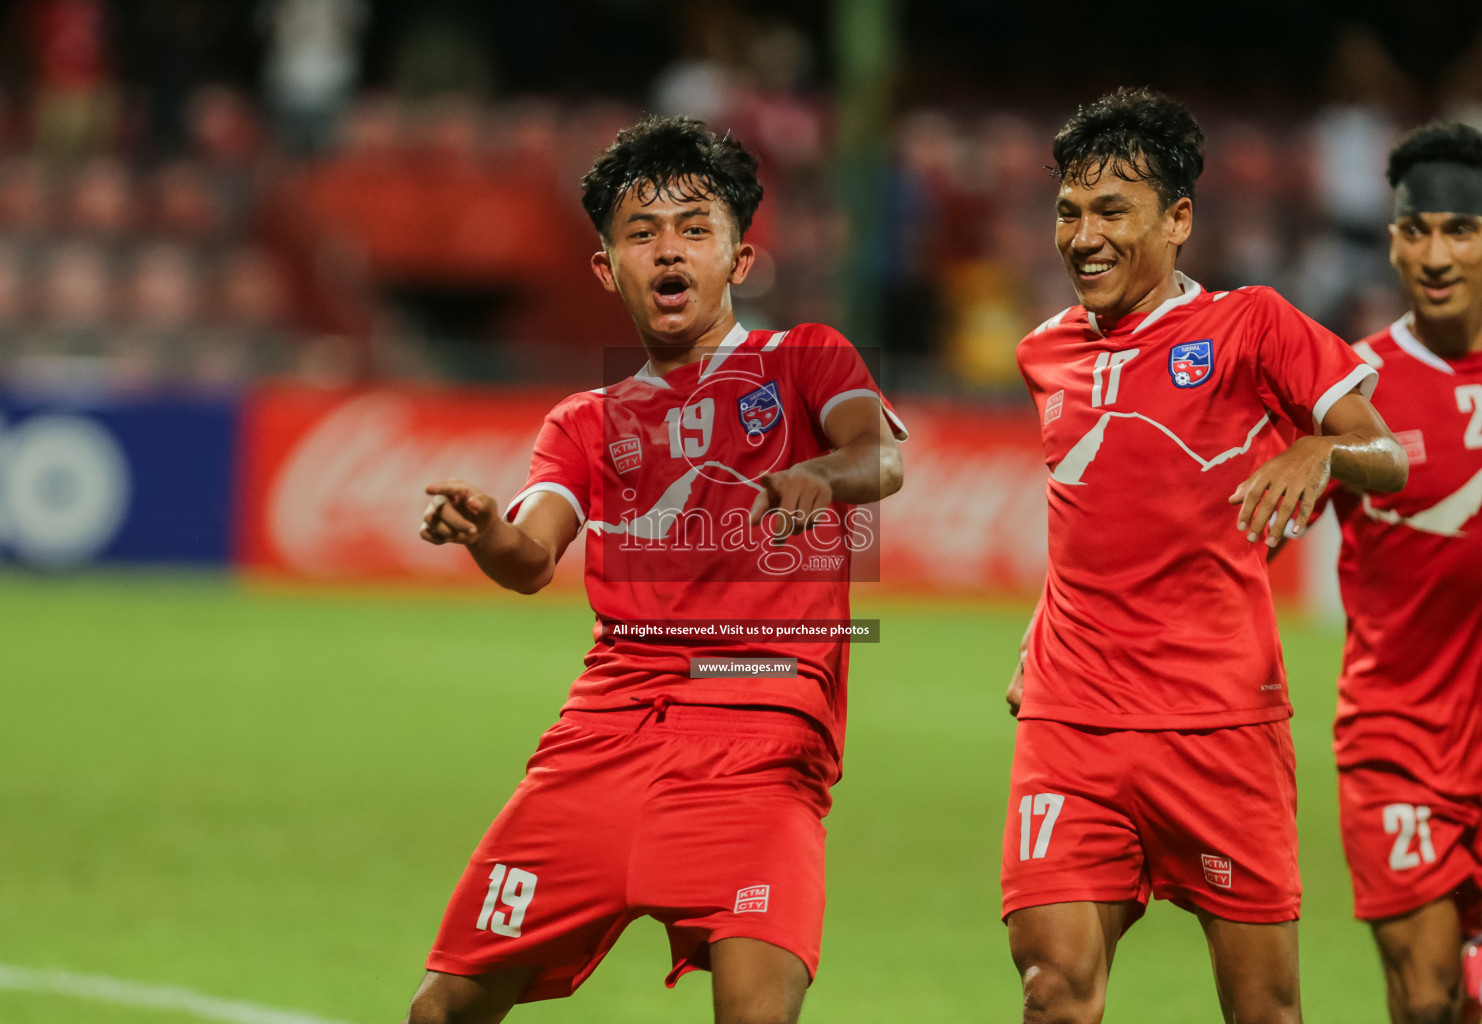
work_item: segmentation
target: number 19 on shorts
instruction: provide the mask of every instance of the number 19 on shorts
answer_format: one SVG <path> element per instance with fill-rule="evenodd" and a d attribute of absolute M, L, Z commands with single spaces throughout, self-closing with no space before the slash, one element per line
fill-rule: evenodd
<path fill-rule="evenodd" d="M 1020 850 L 1021 861 L 1044 858 L 1047 853 L 1053 830 L 1065 799 L 1063 795 L 1051 793 L 1039 793 L 1022 797 L 1019 808 L 1021 821 Z M 1034 831 L 1035 818 L 1042 818 L 1036 835 Z"/>
<path fill-rule="evenodd" d="M 518 939 L 526 912 L 534 895 L 537 879 L 536 874 L 499 863 L 495 865 L 490 874 L 490 885 L 477 922 L 478 931 L 488 930 L 496 934 Z M 508 910 L 500 909 L 501 904 Z"/>

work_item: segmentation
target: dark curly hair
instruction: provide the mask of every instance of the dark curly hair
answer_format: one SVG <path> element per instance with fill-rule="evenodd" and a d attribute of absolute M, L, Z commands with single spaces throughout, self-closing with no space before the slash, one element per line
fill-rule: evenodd
<path fill-rule="evenodd" d="M 623 197 L 634 188 L 645 204 L 662 196 L 681 201 L 714 198 L 728 206 L 741 236 L 747 231 L 764 192 L 757 176 L 758 160 L 729 134 L 719 137 L 693 118 L 650 116 L 620 131 L 612 145 L 602 154 L 582 180 L 582 203 L 600 236 L 608 241 L 612 218 Z"/>
<path fill-rule="evenodd" d="M 1387 170 L 1387 179 L 1392 187 L 1397 187 L 1400 181 L 1416 164 L 1428 162 L 1446 162 L 1462 164 L 1482 169 L 1482 133 L 1463 123 L 1432 122 L 1415 128 L 1400 140 L 1391 152 Z"/>
<path fill-rule="evenodd" d="M 1182 196 L 1193 199 L 1195 181 L 1202 172 L 1204 135 L 1195 119 L 1183 105 L 1153 89 L 1123 87 L 1078 110 L 1055 137 L 1053 149 L 1056 177 L 1093 185 L 1107 170 L 1126 181 L 1146 180 L 1158 194 L 1162 211 Z"/>

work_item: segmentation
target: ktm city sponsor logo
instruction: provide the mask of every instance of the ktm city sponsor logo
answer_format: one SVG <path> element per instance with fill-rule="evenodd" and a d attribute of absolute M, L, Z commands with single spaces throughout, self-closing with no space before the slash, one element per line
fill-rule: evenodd
<path fill-rule="evenodd" d="M 641 441 L 636 435 L 619 439 L 607 445 L 617 473 L 624 474 L 642 466 L 642 452 Z"/>
<path fill-rule="evenodd" d="M 734 913 L 764 912 L 768 910 L 770 886 L 765 884 L 743 887 L 737 891 Z"/>
<path fill-rule="evenodd" d="M 1206 853 L 1201 855 L 1201 862 L 1205 879 L 1210 884 L 1217 887 L 1228 889 L 1232 888 L 1233 878 L 1233 867 L 1231 859 Z"/>
<path fill-rule="evenodd" d="M 1043 417 L 1043 423 L 1047 426 L 1059 418 L 1063 409 L 1065 393 L 1063 389 L 1057 391 L 1047 400 Z"/>

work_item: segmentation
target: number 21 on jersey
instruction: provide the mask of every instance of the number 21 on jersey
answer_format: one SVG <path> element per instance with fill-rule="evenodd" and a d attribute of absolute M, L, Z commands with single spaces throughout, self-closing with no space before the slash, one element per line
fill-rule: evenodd
<path fill-rule="evenodd" d="M 1021 800 L 1019 808 L 1021 820 L 1020 851 L 1021 862 L 1031 859 L 1043 859 L 1047 854 L 1053 830 L 1065 800 L 1064 795 L 1051 793 L 1025 795 Z M 1043 817 L 1036 837 L 1033 833 L 1034 817 Z"/>

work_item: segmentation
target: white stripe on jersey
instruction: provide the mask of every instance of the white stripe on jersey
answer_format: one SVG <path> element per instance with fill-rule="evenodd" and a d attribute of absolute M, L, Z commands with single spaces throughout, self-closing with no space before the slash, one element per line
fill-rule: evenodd
<path fill-rule="evenodd" d="M 749 333 L 738 321 L 722 340 L 715 351 L 705 362 L 699 375 L 701 379 L 710 376 L 726 359 L 733 352 L 748 339 Z"/>
<path fill-rule="evenodd" d="M 1352 346 L 1354 352 L 1368 364 L 1376 368 L 1382 368 L 1384 361 L 1367 341 L 1359 341 Z"/>
<path fill-rule="evenodd" d="M 1103 443 L 1107 425 L 1111 419 L 1138 419 L 1150 424 L 1170 438 L 1205 471 L 1249 450 L 1256 436 L 1272 422 L 1264 413 L 1248 432 L 1245 442 L 1242 446 L 1224 451 L 1207 460 L 1196 453 L 1175 433 L 1163 424 L 1140 413 L 1107 412 L 1103 414 L 1094 426 L 1075 443 L 1052 472 L 1051 477 L 1062 484 L 1080 485 L 1085 471 L 1095 459 Z"/>
<path fill-rule="evenodd" d="M 1405 525 L 1417 531 L 1450 537 L 1466 536 L 1462 527 L 1482 510 L 1482 470 L 1479 470 L 1466 484 L 1434 505 L 1411 516 L 1405 517 L 1390 509 L 1375 509 L 1369 494 L 1363 495 L 1363 510 L 1372 519 L 1396 525 Z"/>
<path fill-rule="evenodd" d="M 585 523 L 587 518 L 575 494 L 565 486 L 555 481 L 543 481 L 529 485 L 514 496 L 507 505 L 504 515 L 506 521 L 513 522 L 513 517 L 520 504 L 530 496 L 539 492 L 548 492 L 558 494 L 567 500 L 577 515 L 579 524 Z"/>
<path fill-rule="evenodd" d="M 1068 307 L 1052 317 L 1043 322 L 1030 333 L 1032 334 L 1038 334 L 1058 325 L 1061 321 L 1074 307 Z"/>
<path fill-rule="evenodd" d="M 1455 371 L 1444 359 L 1434 353 L 1415 337 L 1412 330 L 1413 314 L 1407 313 L 1392 325 L 1389 331 L 1399 347 L 1410 356 L 1448 375 L 1454 375 Z"/>
<path fill-rule="evenodd" d="M 1355 368 L 1341 380 L 1328 389 L 1318 400 L 1313 409 L 1315 431 L 1321 434 L 1321 424 L 1333 405 L 1356 387 L 1365 398 L 1371 396 L 1378 381 L 1378 375 L 1375 369 L 1366 363 Z"/>

